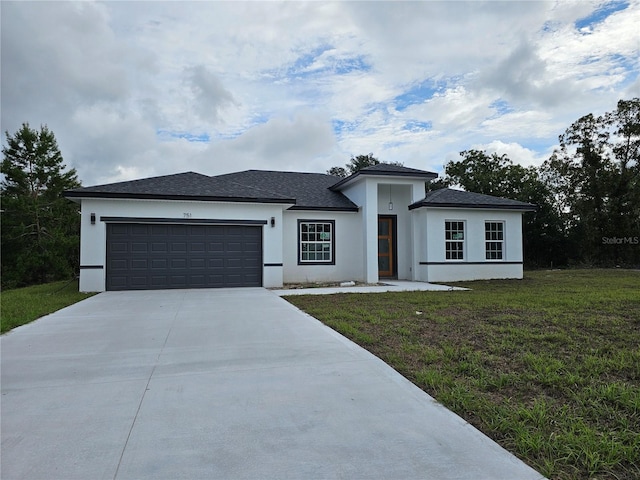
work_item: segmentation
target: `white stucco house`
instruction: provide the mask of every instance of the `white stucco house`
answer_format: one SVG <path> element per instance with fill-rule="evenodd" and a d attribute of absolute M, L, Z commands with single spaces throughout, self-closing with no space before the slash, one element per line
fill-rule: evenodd
<path fill-rule="evenodd" d="M 80 291 L 258 286 L 281 287 L 284 283 L 347 281 L 374 283 L 386 278 L 431 282 L 500 278 L 523 278 L 522 213 L 536 209 L 533 204 L 446 188 L 426 193 L 425 184 L 436 178 L 436 173 L 381 163 L 343 179 L 324 174 L 252 170 L 216 176 L 207 176 L 191 172 L 76 189 L 65 192 L 65 196 L 81 205 Z"/>

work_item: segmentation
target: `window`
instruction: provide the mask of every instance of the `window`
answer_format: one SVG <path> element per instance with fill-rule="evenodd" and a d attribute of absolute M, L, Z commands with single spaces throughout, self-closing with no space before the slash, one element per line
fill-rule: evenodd
<path fill-rule="evenodd" d="M 503 260 L 504 229 L 504 225 L 503 222 L 495 222 L 487 221 L 485 224 L 485 244 L 486 260 Z"/>
<path fill-rule="evenodd" d="M 334 235 L 335 221 L 305 221 L 301 220 L 298 222 L 299 242 L 299 264 L 335 264 L 334 255 Z"/>
<path fill-rule="evenodd" d="M 445 221 L 445 251 L 447 260 L 464 260 L 464 221 Z"/>

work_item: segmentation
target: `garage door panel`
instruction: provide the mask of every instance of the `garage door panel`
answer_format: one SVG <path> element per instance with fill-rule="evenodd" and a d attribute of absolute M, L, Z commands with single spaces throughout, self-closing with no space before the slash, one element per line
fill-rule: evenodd
<path fill-rule="evenodd" d="M 188 285 L 187 280 L 187 276 L 185 275 L 171 275 L 169 278 L 170 283 L 173 287 L 171 288 L 186 288 Z"/>
<path fill-rule="evenodd" d="M 189 269 L 205 269 L 206 267 L 206 259 L 204 258 L 192 258 L 190 259 L 189 260 Z"/>
<path fill-rule="evenodd" d="M 129 262 L 125 259 L 112 259 L 109 263 L 110 270 L 114 272 L 123 271 L 129 270 L 128 269 Z"/>
<path fill-rule="evenodd" d="M 187 251 L 187 243 L 185 242 L 172 242 L 170 245 L 170 252 L 174 253 L 175 252 L 186 253 Z"/>
<path fill-rule="evenodd" d="M 134 236 L 145 236 L 145 238 L 148 234 L 148 229 L 147 225 L 137 225 L 133 224 L 132 226 L 131 224 L 131 235 Z"/>
<path fill-rule="evenodd" d="M 187 265 L 187 259 L 185 258 L 171 258 L 170 261 L 170 269 L 173 270 L 181 269 L 186 269 Z"/>
<path fill-rule="evenodd" d="M 142 287 L 149 284 L 149 279 L 147 275 L 137 275 L 133 274 L 129 276 L 129 281 L 132 287 Z"/>
<path fill-rule="evenodd" d="M 189 250 L 191 252 L 198 252 L 198 253 L 207 251 L 206 250 L 206 246 L 204 242 L 200 241 L 193 241 L 188 244 Z"/>
<path fill-rule="evenodd" d="M 110 245 L 110 249 L 114 252 L 127 252 L 129 248 L 129 244 L 124 242 L 119 241 L 115 241 Z"/>
<path fill-rule="evenodd" d="M 260 246 L 261 245 L 256 242 L 245 242 L 244 245 L 244 251 L 246 252 L 257 253 L 261 250 Z"/>
<path fill-rule="evenodd" d="M 224 260 L 223 256 L 218 258 L 208 258 L 207 264 L 209 269 L 222 269 L 224 266 Z"/>
<path fill-rule="evenodd" d="M 151 252 L 156 253 L 165 253 L 169 251 L 168 246 L 166 242 L 152 242 L 151 245 Z"/>
<path fill-rule="evenodd" d="M 107 290 L 221 287 L 246 286 L 262 286 L 262 227 L 251 226 L 122 224 L 107 224 Z"/>
<path fill-rule="evenodd" d="M 131 245 L 131 252 L 134 253 L 147 253 L 147 252 L 149 248 L 149 244 L 148 243 L 136 242 L 132 242 Z"/>
<path fill-rule="evenodd" d="M 231 242 L 227 243 L 227 247 L 225 251 L 233 253 L 238 253 L 242 252 L 242 244 L 239 242 L 233 241 L 235 242 Z"/>
<path fill-rule="evenodd" d="M 225 268 L 230 269 L 237 269 L 241 267 L 242 265 L 242 259 L 240 258 L 227 258 L 225 262 Z"/>
<path fill-rule="evenodd" d="M 225 248 L 224 244 L 220 243 L 209 243 L 207 246 L 207 252 L 210 256 L 215 255 L 220 256 L 224 256 L 225 252 Z"/>
<path fill-rule="evenodd" d="M 166 225 L 150 225 L 150 231 L 151 235 L 158 236 L 163 236 L 161 237 L 167 236 L 168 232 L 168 226 Z"/>
<path fill-rule="evenodd" d="M 190 276 L 189 274 L 189 283 L 191 284 L 193 288 L 197 288 L 206 286 L 206 275 L 202 274 L 203 275 L 195 275 L 191 274 Z"/>
<path fill-rule="evenodd" d="M 116 236 L 121 235 L 129 236 L 129 230 L 126 225 L 120 224 L 112 224 L 110 227 L 110 231 L 112 235 Z"/>
<path fill-rule="evenodd" d="M 127 277 L 116 275 L 112 275 L 110 279 L 110 283 L 115 287 L 119 287 L 124 288 L 127 286 Z"/>
<path fill-rule="evenodd" d="M 151 261 L 151 269 L 154 270 L 158 270 L 167 269 L 168 265 L 168 259 L 164 258 L 153 258 Z"/>
<path fill-rule="evenodd" d="M 153 287 L 158 288 L 165 288 L 169 284 L 167 275 L 156 276 L 158 275 L 151 275 L 150 278 L 150 282 Z"/>
<path fill-rule="evenodd" d="M 133 259 L 130 264 L 130 268 L 133 270 L 145 270 L 145 271 L 149 269 L 149 263 L 147 259 Z"/>

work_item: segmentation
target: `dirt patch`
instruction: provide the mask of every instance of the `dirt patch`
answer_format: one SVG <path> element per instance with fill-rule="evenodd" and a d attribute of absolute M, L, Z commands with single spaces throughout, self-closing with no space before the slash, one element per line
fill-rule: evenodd
<path fill-rule="evenodd" d="M 291 290 L 300 289 L 323 288 L 348 288 L 340 286 L 342 282 L 315 282 L 311 283 L 285 283 L 282 287 L 278 287 L 270 288 L 270 290 Z M 375 283 L 353 282 L 356 284 L 348 286 L 356 286 L 360 287 L 365 286 L 383 286 L 388 285 L 383 283 Z"/>

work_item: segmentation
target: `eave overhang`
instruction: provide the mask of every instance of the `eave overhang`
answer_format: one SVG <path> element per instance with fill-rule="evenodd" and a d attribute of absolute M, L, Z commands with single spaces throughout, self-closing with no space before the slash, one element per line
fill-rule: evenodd
<path fill-rule="evenodd" d="M 534 212 L 538 210 L 537 205 L 530 204 L 524 205 L 505 205 L 487 204 L 453 203 L 439 203 L 417 202 L 407 207 L 411 210 L 422 208 L 457 208 L 474 209 L 497 210 L 512 210 L 525 212 L 529 211 Z"/>
<path fill-rule="evenodd" d="M 286 210 L 293 211 L 317 211 L 340 212 L 358 212 L 360 208 L 356 207 L 331 207 L 309 206 L 300 206 L 294 205 Z"/>
<path fill-rule="evenodd" d="M 438 175 L 435 173 L 429 172 L 408 174 L 405 172 L 381 171 L 360 171 L 339 181 L 330 187 L 328 188 L 333 191 L 338 191 L 350 184 L 360 179 L 360 177 L 385 177 L 400 178 L 408 180 L 417 180 L 428 181 L 436 179 Z"/>
<path fill-rule="evenodd" d="M 150 200 L 194 201 L 211 202 L 252 203 L 283 204 L 296 204 L 296 199 L 290 198 L 247 197 L 211 196 L 185 195 L 147 194 L 143 193 L 97 192 L 68 191 L 63 194 L 65 198 L 72 200 L 87 198 L 110 199 L 127 199 Z"/>

